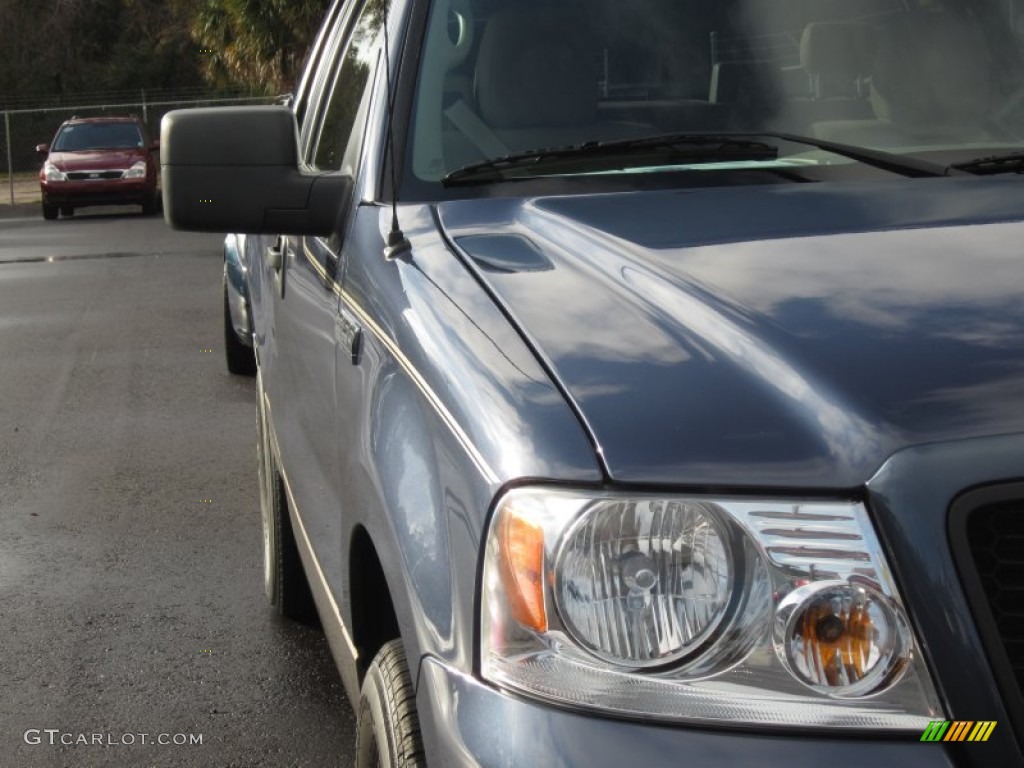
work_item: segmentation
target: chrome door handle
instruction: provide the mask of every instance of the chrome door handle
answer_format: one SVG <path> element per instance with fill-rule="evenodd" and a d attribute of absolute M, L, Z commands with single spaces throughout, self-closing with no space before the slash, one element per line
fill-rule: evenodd
<path fill-rule="evenodd" d="M 275 245 L 266 247 L 266 262 L 268 266 L 276 272 L 280 272 L 283 265 L 283 239 L 279 238 Z"/>

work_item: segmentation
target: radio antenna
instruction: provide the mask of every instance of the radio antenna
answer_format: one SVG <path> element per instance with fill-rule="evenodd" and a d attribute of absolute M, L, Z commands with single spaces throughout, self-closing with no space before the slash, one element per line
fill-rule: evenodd
<path fill-rule="evenodd" d="M 386 101 L 388 126 L 387 128 L 388 162 L 390 166 L 392 199 L 391 203 L 392 213 L 391 228 L 387 237 L 387 243 L 384 254 L 386 259 L 393 259 L 403 252 L 411 249 L 411 244 L 400 227 L 397 214 L 398 192 L 397 173 L 395 161 L 394 120 L 394 103 L 395 97 L 392 79 L 390 41 L 388 30 L 389 22 L 390 3 L 386 3 L 383 27 L 384 37 L 385 70 L 387 93 Z"/>

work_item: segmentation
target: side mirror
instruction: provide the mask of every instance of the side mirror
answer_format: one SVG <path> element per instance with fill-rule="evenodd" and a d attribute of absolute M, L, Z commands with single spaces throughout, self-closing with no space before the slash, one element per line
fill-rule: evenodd
<path fill-rule="evenodd" d="M 44 156 L 49 154 L 50 146 L 51 145 L 43 143 L 45 144 L 38 144 L 35 148 L 35 152 L 40 155 Z"/>
<path fill-rule="evenodd" d="M 342 206 L 348 199 L 353 183 L 352 177 L 341 174 L 306 174 L 299 169 L 297 128 L 293 112 L 282 106 L 249 106 L 175 110 L 164 116 L 161 126 L 161 161 L 164 216 L 171 228 L 196 231 L 328 236 L 334 231 Z"/>

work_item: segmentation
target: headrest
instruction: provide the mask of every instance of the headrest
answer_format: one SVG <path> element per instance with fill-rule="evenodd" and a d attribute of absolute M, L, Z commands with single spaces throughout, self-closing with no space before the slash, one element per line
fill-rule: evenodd
<path fill-rule="evenodd" d="M 809 73 L 827 76 L 845 76 L 853 79 L 870 74 L 873 66 L 874 44 L 871 28 L 866 23 L 850 22 L 813 22 L 806 26 L 802 35 L 800 47 L 801 66 Z"/>
<path fill-rule="evenodd" d="M 735 104 L 740 103 L 766 106 L 776 103 L 780 97 L 780 72 L 770 64 L 754 61 L 724 61 L 713 64 L 709 95 L 709 99 L 712 103 Z"/>
<path fill-rule="evenodd" d="M 991 68 L 986 41 L 981 30 L 964 19 L 952 19 L 943 14 L 919 13 L 896 19 L 880 31 L 872 85 L 871 100 L 876 116 L 918 134 L 940 134 L 950 130 L 977 129 L 984 120 L 989 109 Z"/>
<path fill-rule="evenodd" d="M 598 100 L 598 49 L 595 39 L 587 34 L 587 27 L 580 17 L 560 9 L 518 6 L 499 9 L 488 21 L 481 40 L 475 75 L 474 91 L 480 116 L 494 129 L 583 124 L 596 119 Z"/>

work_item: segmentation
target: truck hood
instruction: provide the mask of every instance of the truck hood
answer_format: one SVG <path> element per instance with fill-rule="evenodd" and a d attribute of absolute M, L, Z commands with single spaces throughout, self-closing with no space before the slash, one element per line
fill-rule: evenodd
<path fill-rule="evenodd" d="M 616 482 L 713 487 L 851 489 L 864 484 L 893 452 L 915 444 L 1024 432 L 1024 190 L 1018 177 L 904 180 L 882 183 L 779 185 L 522 199 L 484 199 L 439 204 L 440 225 L 538 352 L 590 431 L 609 477 Z"/>

